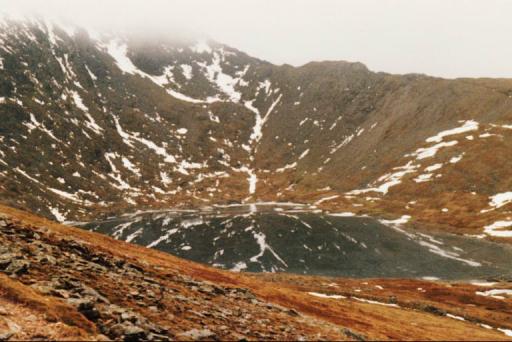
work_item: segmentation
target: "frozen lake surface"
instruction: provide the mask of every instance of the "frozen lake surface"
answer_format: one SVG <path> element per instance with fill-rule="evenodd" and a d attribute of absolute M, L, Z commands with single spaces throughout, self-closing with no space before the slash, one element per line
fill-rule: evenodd
<path fill-rule="evenodd" d="M 355 277 L 437 278 L 448 280 L 488 279 L 494 277 L 512 277 L 512 247 L 468 237 L 406 229 L 398 223 L 392 223 L 365 217 L 354 217 L 325 213 L 297 204 L 285 203 L 281 204 L 260 204 L 211 207 L 200 210 L 177 210 L 142 212 L 80 225 L 84 228 L 112 236 L 116 238 L 163 251 L 187 259 L 234 271 L 267 272 L 290 272 L 304 274 Z"/>

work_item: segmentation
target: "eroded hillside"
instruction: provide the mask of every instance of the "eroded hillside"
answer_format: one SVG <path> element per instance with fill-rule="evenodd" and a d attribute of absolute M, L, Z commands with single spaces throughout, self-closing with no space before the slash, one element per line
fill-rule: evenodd
<path fill-rule="evenodd" d="M 204 206 L 223 203 L 263 201 L 290 201 L 313 204 L 324 209 L 389 217 L 403 217 L 419 224 L 482 237 L 510 240 L 512 221 L 512 184 L 510 158 L 512 126 L 512 80 L 472 79 L 447 80 L 420 75 L 393 75 L 371 72 L 361 63 L 319 62 L 297 67 L 272 65 L 230 47 L 205 39 L 175 39 L 172 34 L 145 39 L 135 35 L 103 34 L 40 20 L 3 20 L 0 29 L 0 131 L 0 198 L 4 203 L 24 208 L 61 221 L 84 220 L 146 208 Z"/>

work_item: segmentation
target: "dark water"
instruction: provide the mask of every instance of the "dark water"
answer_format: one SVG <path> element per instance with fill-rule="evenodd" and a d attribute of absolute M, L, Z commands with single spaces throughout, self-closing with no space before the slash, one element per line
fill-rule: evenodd
<path fill-rule="evenodd" d="M 467 237 L 406 230 L 399 224 L 383 223 L 371 218 L 357 217 L 339 217 L 313 211 L 301 206 L 285 205 L 253 205 L 190 211 L 148 212 L 128 215 L 103 221 L 84 224 L 84 228 L 107 234 L 116 238 L 157 249 L 188 259 L 227 269 L 257 272 L 271 272 L 282 271 L 305 274 L 357 277 L 393 277 L 408 278 L 431 277 L 462 280 L 481 279 L 498 276 L 510 277 L 512 273 L 512 247 Z"/>

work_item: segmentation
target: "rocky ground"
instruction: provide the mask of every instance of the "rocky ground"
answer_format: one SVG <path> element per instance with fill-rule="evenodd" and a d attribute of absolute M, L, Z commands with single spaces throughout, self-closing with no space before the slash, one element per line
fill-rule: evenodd
<path fill-rule="evenodd" d="M 379 325 L 390 323 L 386 319 L 378 318 L 373 320 L 371 329 L 384 333 L 390 329 L 388 337 L 403 329 L 409 331 L 410 337 L 414 335 L 421 339 L 457 339 L 459 324 L 450 325 L 456 321 L 464 323 L 468 333 L 463 339 L 477 340 L 486 338 L 473 336 L 475 327 L 497 331 L 503 334 L 500 338 L 512 339 L 512 283 L 512 279 L 491 279 L 485 282 L 476 282 L 472 284 L 454 282 L 450 283 L 435 281 L 404 279 L 354 279 L 304 276 L 288 274 L 266 274 L 253 275 L 258 278 L 272 283 L 278 286 L 284 286 L 299 291 L 305 292 L 323 302 L 336 303 L 330 314 L 335 315 L 338 322 L 345 322 L 358 314 L 343 310 L 354 308 L 354 303 L 363 303 L 373 308 L 370 315 L 390 315 L 394 320 L 391 326 Z M 368 331 L 368 321 L 359 321 L 350 326 L 357 331 Z M 438 336 L 432 328 L 431 324 L 439 324 L 442 330 Z M 445 320 L 435 322 L 430 319 L 432 315 Z M 402 315 L 408 319 L 399 324 Z"/>
<path fill-rule="evenodd" d="M 342 332 L 334 325 L 324 324 L 320 327 L 312 321 L 307 320 L 295 311 L 259 299 L 248 288 L 227 287 L 204 281 L 198 281 L 188 276 L 177 273 L 155 274 L 139 264 L 97 250 L 86 243 L 56 236 L 44 227 L 26 227 L 15 221 L 3 219 L 0 223 L 1 236 L 0 261 L 0 271 L 41 295 L 59 299 L 66 311 L 72 311 L 76 317 L 65 323 L 85 330 L 87 338 L 136 340 L 143 339 L 159 340 L 182 339 L 290 339 L 343 338 Z M 11 334 L 13 338 L 34 337 L 21 334 L 24 322 L 15 322 L 5 329 L 4 340 Z M 75 320 L 86 320 L 93 324 L 83 326 Z M 51 332 L 46 335 L 39 332 L 41 338 L 52 338 Z M 63 313 L 57 320 L 70 320 Z M 9 310 L 4 310 L 9 323 Z"/>
<path fill-rule="evenodd" d="M 125 340 L 130 341 L 143 339 L 162 340 L 259 340 L 263 339 L 292 340 L 434 339 L 455 339 L 504 340 L 512 327 L 512 297 L 506 292 L 512 285 L 503 280 L 492 287 L 506 291 L 498 298 L 475 294 L 492 289 L 483 285 L 451 284 L 412 280 L 360 280 L 261 274 L 255 275 L 230 273 L 183 260 L 157 251 L 128 244 L 100 235 L 65 226 L 7 207 L 0 207 L 0 340 L 19 339 Z"/>

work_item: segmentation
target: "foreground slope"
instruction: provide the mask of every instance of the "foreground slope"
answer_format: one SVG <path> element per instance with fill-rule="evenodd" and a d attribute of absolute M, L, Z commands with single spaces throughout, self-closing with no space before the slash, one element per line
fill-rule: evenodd
<path fill-rule="evenodd" d="M 407 280 L 357 280 L 285 275 L 255 275 L 230 273 L 187 261 L 156 251 L 117 241 L 105 236 L 58 224 L 15 209 L 0 207 L 1 248 L 0 253 L 0 336 L 16 339 L 100 339 L 104 338 L 203 339 L 402 339 L 503 340 L 512 338 L 512 300 L 510 283 L 469 285 Z"/>
<path fill-rule="evenodd" d="M 409 215 L 416 222 L 460 233 L 510 241 L 512 222 L 512 189 L 509 152 L 512 147 L 512 80 L 500 79 L 464 79 L 448 80 L 419 75 L 393 75 L 372 72 L 360 63 L 336 62 L 314 62 L 300 67 L 276 66 L 219 43 L 207 39 L 175 37 L 172 33 L 148 37 L 118 33 L 102 34 L 43 20 L 2 19 L 0 27 L 0 113 L 5 119 L 0 122 L 0 201 L 60 220 L 82 220 L 144 208 L 179 206 L 201 206 L 219 203 L 271 200 L 310 203 L 329 209 L 385 216 Z"/>

